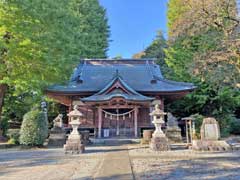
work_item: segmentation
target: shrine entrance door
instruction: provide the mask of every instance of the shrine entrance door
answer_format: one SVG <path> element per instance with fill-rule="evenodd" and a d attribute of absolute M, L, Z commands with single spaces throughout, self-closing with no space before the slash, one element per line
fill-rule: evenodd
<path fill-rule="evenodd" d="M 134 136 L 134 109 L 131 109 L 125 108 L 123 109 L 103 109 L 103 137 L 130 137 Z"/>

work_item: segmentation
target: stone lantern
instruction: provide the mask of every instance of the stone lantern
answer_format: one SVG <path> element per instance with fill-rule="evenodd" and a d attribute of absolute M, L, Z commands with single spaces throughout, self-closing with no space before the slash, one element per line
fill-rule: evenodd
<path fill-rule="evenodd" d="M 155 130 L 152 136 L 152 138 L 150 144 L 150 148 L 155 151 L 166 151 L 170 149 L 168 142 L 168 140 L 166 136 L 162 130 L 161 128 L 163 123 L 165 123 L 163 119 L 164 119 L 164 115 L 168 114 L 164 112 L 159 108 L 159 104 L 157 104 L 156 103 L 155 108 L 150 114 L 153 118 L 152 124 L 153 123 L 155 127 Z"/>
<path fill-rule="evenodd" d="M 72 127 L 72 131 L 69 136 L 65 145 L 64 144 L 64 149 L 65 153 L 69 152 L 76 153 L 83 153 L 85 151 L 85 147 L 83 142 L 82 142 L 80 133 L 78 132 L 78 128 L 81 123 L 81 122 L 83 118 L 83 114 L 77 109 L 78 107 L 76 104 L 74 107 L 74 110 L 69 113 L 68 115 L 70 119 L 70 123 L 69 123 Z"/>

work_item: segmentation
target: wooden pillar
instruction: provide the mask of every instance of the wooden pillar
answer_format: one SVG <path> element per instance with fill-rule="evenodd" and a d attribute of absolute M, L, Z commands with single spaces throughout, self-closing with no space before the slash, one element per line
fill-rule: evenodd
<path fill-rule="evenodd" d="M 120 132 L 119 121 L 119 117 L 117 115 L 117 126 L 116 135 L 119 136 Z"/>
<path fill-rule="evenodd" d="M 189 143 L 189 139 L 188 128 L 188 120 L 185 120 L 186 128 L 186 135 L 187 143 Z"/>
<path fill-rule="evenodd" d="M 164 111 L 164 98 L 159 99 L 161 100 L 160 109 Z"/>
<path fill-rule="evenodd" d="M 193 121 L 189 120 L 189 128 L 190 134 L 189 132 L 190 136 L 190 143 L 192 143 L 193 136 L 192 133 L 192 122 Z"/>
<path fill-rule="evenodd" d="M 68 112 L 69 114 L 72 110 L 72 103 L 71 103 L 68 108 Z M 69 115 L 68 117 L 67 126 L 69 126 L 70 119 Z"/>
<path fill-rule="evenodd" d="M 98 138 L 101 138 L 102 122 L 102 108 L 100 107 L 98 107 Z"/>
<path fill-rule="evenodd" d="M 136 107 L 134 107 L 134 133 L 135 137 L 138 137 L 138 120 L 137 115 L 138 117 L 138 108 Z"/>

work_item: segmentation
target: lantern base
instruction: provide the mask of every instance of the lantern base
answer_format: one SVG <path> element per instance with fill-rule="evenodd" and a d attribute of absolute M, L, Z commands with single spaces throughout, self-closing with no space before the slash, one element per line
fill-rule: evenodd
<path fill-rule="evenodd" d="M 79 139 L 78 143 L 77 141 L 74 141 L 70 139 L 68 140 L 67 141 L 65 145 L 64 144 L 64 149 L 65 153 L 68 153 L 69 152 L 73 154 L 75 153 L 77 154 L 81 153 L 80 154 L 85 152 L 85 146 Z"/>
<path fill-rule="evenodd" d="M 82 135 L 78 134 L 71 133 L 65 145 L 64 144 L 64 149 L 65 153 L 71 152 L 72 154 L 74 153 L 78 154 L 80 153 L 84 153 L 85 151 L 85 146 L 81 138 L 81 136 Z"/>
<path fill-rule="evenodd" d="M 150 149 L 154 151 L 166 151 L 170 150 L 170 145 L 169 147 L 168 139 L 164 136 L 153 136 L 150 143 Z"/>

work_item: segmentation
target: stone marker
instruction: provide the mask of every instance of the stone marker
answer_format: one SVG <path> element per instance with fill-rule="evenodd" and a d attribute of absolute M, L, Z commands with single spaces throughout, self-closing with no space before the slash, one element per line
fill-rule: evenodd
<path fill-rule="evenodd" d="M 215 118 L 204 118 L 201 128 L 201 140 L 218 140 L 220 137 L 220 130 L 219 125 Z"/>
<path fill-rule="evenodd" d="M 200 134 L 201 132 L 201 140 L 193 140 L 192 144 L 192 148 L 193 150 L 210 151 L 224 151 L 233 149 L 231 147 L 226 141 L 220 140 L 220 132 L 219 125 L 215 118 L 204 118 L 202 124 Z"/>
<path fill-rule="evenodd" d="M 63 122 L 62 124 L 62 119 L 63 115 L 61 114 L 59 114 L 53 121 L 54 124 L 52 130 L 51 128 L 48 144 L 49 147 L 63 147 L 64 143 L 65 145 L 66 139 L 66 133 L 63 129 L 62 126 Z"/>
<path fill-rule="evenodd" d="M 68 115 L 70 118 L 70 123 L 69 123 L 72 127 L 73 130 L 72 131 L 69 136 L 65 145 L 64 144 L 64 149 L 65 153 L 69 152 L 74 153 L 84 153 L 85 149 L 85 146 L 81 137 L 80 133 L 78 131 L 78 127 L 81 123 L 81 118 L 82 120 L 83 115 L 79 110 L 78 112 L 78 107 L 76 104 L 74 107 L 74 110 L 69 113 Z"/>
<path fill-rule="evenodd" d="M 171 113 L 167 113 L 168 120 L 167 122 L 167 126 L 166 135 L 169 140 L 175 142 L 182 142 L 181 130 L 178 125 L 177 118 L 172 115 Z"/>
<path fill-rule="evenodd" d="M 150 148 L 154 151 L 165 151 L 170 150 L 170 146 L 169 146 L 167 137 L 166 137 L 161 128 L 162 124 L 164 124 L 165 123 L 163 119 L 166 113 L 161 110 L 160 109 L 158 103 L 157 105 L 156 103 L 155 108 L 150 114 L 150 116 L 153 116 L 153 123 L 155 126 L 155 130 L 153 134 L 152 133 L 152 138 L 150 144 Z"/>

